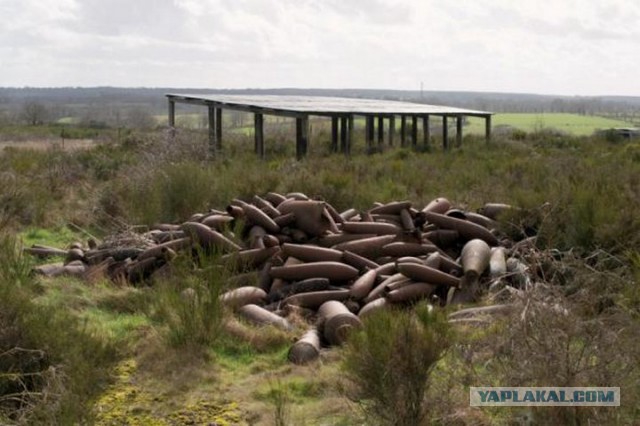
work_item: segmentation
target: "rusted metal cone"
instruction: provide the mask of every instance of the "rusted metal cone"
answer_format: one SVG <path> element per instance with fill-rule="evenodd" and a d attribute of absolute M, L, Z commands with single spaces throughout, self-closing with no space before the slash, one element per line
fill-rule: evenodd
<path fill-rule="evenodd" d="M 422 212 L 430 212 L 443 214 L 451 208 L 451 204 L 449 200 L 445 198 L 441 197 L 433 200 L 426 205 L 422 210 Z"/>
<path fill-rule="evenodd" d="M 244 214 L 245 216 L 244 210 L 240 207 L 236 205 L 228 205 L 226 209 L 227 213 L 231 216 L 236 219 L 244 218 Z"/>
<path fill-rule="evenodd" d="M 442 228 L 453 229 L 459 232 L 460 236 L 468 240 L 477 238 L 483 240 L 489 244 L 495 246 L 499 244 L 498 239 L 490 232 L 485 228 L 472 222 L 447 216 L 441 214 L 430 212 L 424 212 L 428 221 Z"/>
<path fill-rule="evenodd" d="M 489 265 L 489 273 L 492 278 L 497 278 L 505 275 L 507 271 L 506 259 L 505 250 L 503 247 L 495 247 L 491 249 L 491 255 Z"/>
<path fill-rule="evenodd" d="M 427 232 L 422 236 L 430 242 L 434 244 L 442 249 L 446 249 L 455 246 L 458 242 L 460 236 L 457 230 L 443 229 L 436 230 Z"/>
<path fill-rule="evenodd" d="M 392 303 L 411 302 L 423 299 L 429 297 L 436 288 L 435 285 L 424 283 L 412 283 L 391 291 L 384 296 Z"/>
<path fill-rule="evenodd" d="M 492 219 L 489 218 L 481 214 L 472 212 L 466 212 L 465 215 L 467 220 L 482 226 L 488 229 L 493 229 L 497 227 L 498 223 Z"/>
<path fill-rule="evenodd" d="M 62 257 L 66 257 L 68 251 L 56 248 L 43 246 L 31 246 L 33 247 L 23 249 L 23 252 L 40 258 L 45 258 L 57 256 Z"/>
<path fill-rule="evenodd" d="M 238 251 L 242 249 L 241 247 L 220 233 L 211 229 L 205 225 L 195 222 L 187 222 L 182 225 L 182 229 L 189 235 L 190 235 L 197 244 L 206 249 L 212 249 L 217 248 L 224 252 Z"/>
<path fill-rule="evenodd" d="M 370 238 L 376 237 L 376 234 L 354 234 L 339 233 L 335 234 L 331 234 L 325 235 L 318 240 L 318 245 L 325 247 L 332 247 L 336 245 L 341 244 L 348 242 Z"/>
<path fill-rule="evenodd" d="M 359 318 L 351 312 L 348 309 L 344 304 L 338 301 L 327 301 L 319 307 L 318 314 L 322 327 L 323 335 L 328 342 L 332 345 L 342 345 L 346 340 L 350 331 L 355 328 L 359 328 L 362 324 Z"/>
<path fill-rule="evenodd" d="M 480 239 L 473 239 L 466 243 L 463 248 L 461 254 L 461 261 L 464 274 L 469 277 L 478 277 L 482 275 L 489 265 L 489 263 L 491 256 L 491 249 L 487 243 Z"/>
<path fill-rule="evenodd" d="M 424 261 L 423 264 L 430 267 L 437 269 L 439 269 L 442 262 L 442 260 L 443 256 L 439 253 L 437 252 L 433 252 L 435 253 L 431 253 Z"/>
<path fill-rule="evenodd" d="M 339 290 L 333 290 L 312 292 L 296 294 L 288 297 L 283 301 L 283 305 L 294 305 L 312 309 L 316 309 L 328 300 L 335 300 L 339 301 L 348 299 L 350 294 L 349 290 L 345 289 L 341 289 Z"/>
<path fill-rule="evenodd" d="M 409 256 L 417 256 L 426 255 L 431 253 L 437 250 L 437 247 L 435 245 L 427 244 L 423 244 L 403 242 L 395 242 L 386 245 L 382 247 L 382 253 L 386 256 L 398 257 Z"/>
<path fill-rule="evenodd" d="M 295 223 L 296 217 L 294 213 L 288 213 L 286 214 L 281 214 L 280 216 L 276 217 L 273 219 L 276 224 L 282 228 L 286 227 Z"/>
<path fill-rule="evenodd" d="M 68 250 L 67 254 L 65 258 L 65 264 L 67 264 L 76 260 L 84 260 L 85 256 L 83 250 L 78 248 L 73 248 L 69 250 Z"/>
<path fill-rule="evenodd" d="M 382 247 L 394 241 L 396 237 L 395 235 L 384 235 L 375 237 L 361 239 L 338 244 L 332 247 L 337 250 L 346 251 L 350 251 L 367 258 L 372 259 L 379 257 L 382 253 Z"/>
<path fill-rule="evenodd" d="M 238 251 L 222 256 L 221 259 L 226 262 L 233 262 L 238 265 L 247 266 L 255 268 L 259 267 L 268 260 L 279 252 L 281 250 L 277 245 L 272 247 L 251 249 Z"/>
<path fill-rule="evenodd" d="M 404 209 L 400 211 L 400 216 L 401 222 L 403 227 L 406 232 L 414 232 L 416 228 L 414 222 L 413 218 L 411 214 L 408 209 Z"/>
<path fill-rule="evenodd" d="M 397 267 L 396 262 L 391 262 L 380 265 L 379 267 L 375 268 L 376 273 L 379 277 L 385 275 L 391 275 L 397 273 Z"/>
<path fill-rule="evenodd" d="M 330 261 L 338 262 L 342 260 L 343 254 L 341 251 L 310 245 L 292 244 L 286 243 L 282 245 L 282 252 L 288 256 L 293 256 L 305 262 Z"/>
<path fill-rule="evenodd" d="M 233 217 L 228 215 L 213 214 L 206 216 L 199 222 L 209 227 L 218 231 L 221 231 L 226 228 L 230 226 L 234 219 Z"/>
<path fill-rule="evenodd" d="M 284 195 L 274 192 L 269 192 L 263 197 L 268 201 L 275 207 L 276 207 L 287 199 Z"/>
<path fill-rule="evenodd" d="M 245 204 L 247 205 L 242 206 L 246 219 L 251 223 L 262 227 L 268 232 L 274 234 L 280 232 L 280 226 L 278 226 L 276 222 L 264 212 L 255 206 L 250 204 Z"/>
<path fill-rule="evenodd" d="M 405 280 L 408 278 L 401 273 L 396 273 L 383 280 L 370 291 L 363 300 L 364 303 L 367 304 L 374 300 L 375 300 L 384 296 L 387 286 L 397 281 Z"/>
<path fill-rule="evenodd" d="M 431 267 L 412 263 L 403 263 L 397 265 L 398 271 L 407 277 L 412 279 L 417 282 L 424 282 L 439 285 L 447 285 L 456 287 L 460 285 L 460 280 L 458 278 Z"/>
<path fill-rule="evenodd" d="M 506 204 L 498 203 L 487 203 L 478 210 L 479 213 L 496 221 L 500 215 L 506 211 L 512 210 L 514 207 L 510 205 Z"/>
<path fill-rule="evenodd" d="M 384 288 L 383 295 L 411 284 L 415 283 L 416 282 L 412 280 L 403 276 L 401 277 L 403 278 L 395 280 L 392 282 L 384 286 Z"/>
<path fill-rule="evenodd" d="M 368 271 L 359 277 L 351 286 L 349 290 L 351 297 L 357 300 L 361 300 L 369 294 L 374 287 L 377 276 L 376 271 L 372 269 Z"/>
<path fill-rule="evenodd" d="M 325 207 L 327 211 L 330 215 L 335 223 L 341 223 L 345 222 L 345 221 L 337 210 L 330 204 L 326 202 L 325 203 Z"/>
<path fill-rule="evenodd" d="M 362 319 L 372 312 L 385 307 L 390 303 L 384 298 L 378 298 L 362 307 L 357 316 Z"/>
<path fill-rule="evenodd" d="M 351 266 L 338 262 L 324 261 L 326 262 L 316 262 L 290 266 L 274 267 L 271 269 L 270 273 L 273 278 L 279 278 L 291 281 L 296 280 L 301 280 L 309 278 L 327 278 L 333 281 L 346 281 L 355 278 L 358 274 L 358 270 Z"/>
<path fill-rule="evenodd" d="M 411 208 L 412 203 L 409 201 L 395 201 L 380 206 L 374 207 L 368 211 L 372 214 L 400 214 L 401 211 Z"/>
<path fill-rule="evenodd" d="M 281 215 L 280 211 L 276 208 L 268 201 L 257 195 L 254 195 L 253 202 L 256 206 L 270 217 L 273 218 L 277 217 Z"/>
<path fill-rule="evenodd" d="M 262 325 L 272 325 L 283 330 L 287 331 L 291 329 L 290 323 L 285 319 L 255 304 L 248 304 L 239 308 L 238 313 L 246 319 L 255 324 Z"/>
<path fill-rule="evenodd" d="M 293 344 L 288 353 L 288 359 L 295 364 L 303 365 L 313 361 L 319 357 L 320 351 L 320 334 L 316 328 L 309 330 L 298 340 Z"/>
<path fill-rule="evenodd" d="M 397 225 L 389 223 L 373 222 L 344 222 L 342 225 L 342 231 L 345 232 L 359 234 L 391 235 L 396 235 L 403 230 Z"/>
<path fill-rule="evenodd" d="M 321 291 L 329 290 L 331 281 L 326 278 L 312 278 L 296 282 L 289 285 L 284 285 L 283 287 L 276 291 L 269 293 L 267 302 L 272 303 L 276 301 L 281 300 L 289 296 L 296 294 Z"/>
<path fill-rule="evenodd" d="M 350 209 L 343 211 L 345 212 L 340 213 L 340 216 L 343 220 L 343 222 L 351 219 L 358 215 L 358 210 L 353 208 L 350 208 Z"/>
<path fill-rule="evenodd" d="M 249 286 L 244 287 L 240 287 L 226 292 L 220 296 L 220 301 L 224 304 L 233 308 L 237 308 L 249 304 L 263 304 L 268 296 L 265 291 L 257 287 Z"/>
<path fill-rule="evenodd" d="M 60 275 L 64 273 L 64 264 L 61 262 L 55 262 L 57 263 L 46 264 L 37 266 L 33 268 L 34 273 L 38 275 L 42 275 L 48 277 L 52 277 Z"/>
<path fill-rule="evenodd" d="M 377 269 L 380 265 L 375 262 L 364 257 L 356 254 L 347 250 L 343 252 L 342 261 L 356 268 L 361 271 L 368 269 Z"/>
<path fill-rule="evenodd" d="M 320 236 L 331 228 L 331 224 L 324 214 L 325 207 L 323 202 L 315 201 L 309 201 L 287 200 L 277 207 L 284 214 L 293 213 L 295 216 L 295 226 L 311 236 Z"/>
<path fill-rule="evenodd" d="M 137 260 L 143 260 L 147 258 L 158 257 L 162 256 L 164 252 L 168 249 L 170 249 L 176 252 L 186 249 L 191 247 L 192 241 L 190 237 L 186 237 L 180 239 L 168 241 L 168 242 L 152 247 L 138 254 Z M 122 256 L 118 256 L 114 253 L 109 253 L 116 261 L 123 260 L 119 258 Z"/>

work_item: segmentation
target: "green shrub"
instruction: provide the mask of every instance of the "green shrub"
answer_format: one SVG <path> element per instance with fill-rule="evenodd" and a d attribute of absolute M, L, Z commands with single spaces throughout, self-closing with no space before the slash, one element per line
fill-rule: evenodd
<path fill-rule="evenodd" d="M 418 304 L 413 312 L 397 310 L 381 310 L 366 318 L 362 330 L 351 334 L 344 356 L 343 368 L 347 379 L 346 392 L 347 396 L 358 404 L 371 424 L 398 425 L 406 426 L 421 424 L 425 419 L 428 404 L 425 398 L 431 371 L 452 343 L 452 336 L 443 313 L 430 312 L 429 306 Z"/>

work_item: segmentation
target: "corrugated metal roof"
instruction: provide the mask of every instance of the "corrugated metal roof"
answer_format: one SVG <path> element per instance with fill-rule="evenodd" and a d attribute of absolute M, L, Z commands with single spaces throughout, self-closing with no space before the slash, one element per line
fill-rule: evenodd
<path fill-rule="evenodd" d="M 311 96 L 250 95 L 205 95 L 183 94 L 167 94 L 168 97 L 177 101 L 205 103 L 209 102 L 232 108 L 255 108 L 275 111 L 316 115 L 349 114 L 362 115 L 373 114 L 380 115 L 384 114 L 393 115 L 424 115 L 428 114 L 439 115 L 477 115 L 484 116 L 492 114 L 491 112 L 465 109 L 443 106 L 385 100 L 333 97 Z"/>

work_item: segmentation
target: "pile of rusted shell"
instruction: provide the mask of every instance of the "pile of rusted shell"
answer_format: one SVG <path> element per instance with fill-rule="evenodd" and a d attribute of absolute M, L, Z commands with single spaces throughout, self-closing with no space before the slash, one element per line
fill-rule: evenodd
<path fill-rule="evenodd" d="M 193 216 L 183 224 L 161 224 L 144 233 L 97 244 L 92 240 L 87 248 L 78 243 L 66 250 L 37 246 L 24 250 L 36 256 L 62 256 L 66 261 L 37 267 L 35 271 L 46 276 L 69 275 L 88 277 L 100 274 L 132 283 L 149 282 L 179 255 L 198 256 L 203 250 L 218 253 L 222 262 L 232 262 L 240 273 L 229 280 L 229 289 L 220 299 L 251 323 L 272 325 L 287 330 L 293 329 L 287 317 L 293 314 L 307 318 L 312 326 L 292 347 L 289 355 L 292 362 L 305 363 L 317 357 L 323 345 L 340 345 L 352 329 L 359 327 L 362 319 L 372 311 L 394 305 L 408 305 L 425 299 L 435 305 L 475 302 L 482 292 L 504 288 L 525 289 L 532 285 L 528 268 L 517 252 L 531 241 L 513 242 L 499 233 L 497 219 L 503 212 L 515 210 L 508 205 L 491 203 L 473 212 L 455 208 L 446 198 L 438 198 L 423 206 L 414 206 L 410 201 L 396 201 L 385 204 L 377 203 L 367 211 L 352 209 L 339 212 L 327 202 L 312 199 L 301 193 L 280 194 L 273 192 L 244 201 L 236 198 L 224 211 L 213 210 Z"/>

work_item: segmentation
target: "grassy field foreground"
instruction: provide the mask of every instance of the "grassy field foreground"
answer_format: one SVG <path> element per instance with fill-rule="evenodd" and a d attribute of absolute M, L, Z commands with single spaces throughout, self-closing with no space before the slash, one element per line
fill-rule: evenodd
<path fill-rule="evenodd" d="M 542 307 L 525 321 L 516 315 L 486 327 L 457 327 L 448 332 L 441 359 L 429 370 L 424 423 L 471 424 L 511 424 L 527 417 L 540 424 L 629 424 L 638 420 L 640 309 L 640 145 L 533 134 L 519 141 L 496 140 L 489 145 L 469 137 L 461 149 L 420 153 L 398 148 L 381 154 L 346 158 L 313 148 L 312 157 L 300 162 L 274 154 L 264 163 L 242 153 L 250 150 L 251 140 L 239 140 L 235 152 L 211 162 L 203 161 L 204 140 L 185 134 L 170 142 L 161 134 L 146 134 L 80 151 L 6 149 L 0 156 L 0 226 L 2 230 L 0 266 L 0 423 L 33 423 L 160 424 L 371 424 L 384 421 L 363 417 L 367 401 L 350 399 L 357 381 L 348 380 L 354 354 L 348 348 L 329 350 L 318 363 L 303 368 L 289 364 L 285 357 L 292 338 L 305 328 L 301 322 L 292 334 L 231 322 L 214 297 L 225 287 L 224 276 L 197 273 L 189 262 L 178 262 L 172 274 L 138 288 L 101 279 L 87 282 L 66 278 L 38 279 L 28 273 L 36 260 L 19 255 L 20 244 L 42 243 L 63 247 L 76 240 L 131 230 L 131 226 L 167 222 L 181 223 L 194 213 L 224 207 L 233 198 L 274 191 L 299 191 L 326 199 L 340 210 L 352 207 L 367 209 L 374 201 L 411 200 L 419 208 L 435 197 L 445 196 L 461 207 L 474 209 L 489 201 L 510 203 L 531 210 L 521 226 L 536 226 L 539 250 L 558 250 L 557 273 L 528 298 Z M 518 409 L 471 409 L 468 405 L 468 386 L 489 385 L 621 386 L 622 408 Z M 203 288 L 198 306 L 186 305 L 180 293 L 185 287 Z M 276 151 L 291 154 L 291 146 L 279 146 Z M 557 304 L 567 308 L 566 314 L 552 308 Z M 390 318 L 378 318 L 381 324 L 389 324 Z"/>

